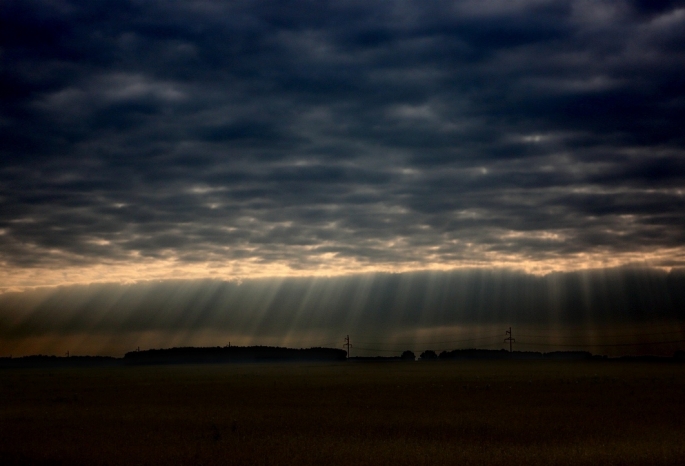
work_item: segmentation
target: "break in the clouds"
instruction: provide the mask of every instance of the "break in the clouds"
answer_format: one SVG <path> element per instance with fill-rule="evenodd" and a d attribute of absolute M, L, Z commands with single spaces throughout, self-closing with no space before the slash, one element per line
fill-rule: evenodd
<path fill-rule="evenodd" d="M 352 335 L 355 355 L 399 355 L 402 350 L 446 350 L 475 347 L 497 349 L 504 347 L 505 329 L 513 327 L 517 349 L 545 351 L 581 349 L 603 354 L 671 354 L 682 347 L 685 330 L 685 269 L 670 270 L 618 268 L 589 271 L 557 273 L 539 276 L 513 271 L 479 269 L 388 274 L 381 273 L 332 277 L 290 277 L 251 279 L 243 281 L 197 280 L 167 280 L 129 284 L 96 284 L 53 287 L 0 294 L 0 356 L 45 353 L 99 354 L 120 355 L 137 347 L 203 346 L 261 344 L 301 347 L 317 346 L 342 347 L 344 334 Z"/>
<path fill-rule="evenodd" d="M 0 142 L 0 260 L 4 287 L 137 278 L 284 275 L 496 265 L 544 271 L 639 262 L 664 267 L 685 265 L 685 5 L 679 1 L 525 0 L 435 1 L 113 1 L 7 0 L 0 7 Z"/>

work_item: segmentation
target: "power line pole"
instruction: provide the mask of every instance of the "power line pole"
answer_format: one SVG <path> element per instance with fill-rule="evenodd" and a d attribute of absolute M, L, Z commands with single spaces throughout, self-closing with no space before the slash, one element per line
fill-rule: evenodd
<path fill-rule="evenodd" d="M 511 326 L 509 329 L 505 334 L 509 335 L 507 339 L 506 337 L 504 340 L 505 344 L 507 342 L 509 342 L 510 350 L 510 354 L 512 351 L 512 343 L 516 341 L 512 337 L 512 333 Z"/>
<path fill-rule="evenodd" d="M 345 339 L 345 341 L 346 343 L 342 346 L 347 348 L 347 358 L 351 357 L 350 356 L 350 347 L 352 347 L 352 345 L 350 343 L 350 338 L 348 334 Z"/>

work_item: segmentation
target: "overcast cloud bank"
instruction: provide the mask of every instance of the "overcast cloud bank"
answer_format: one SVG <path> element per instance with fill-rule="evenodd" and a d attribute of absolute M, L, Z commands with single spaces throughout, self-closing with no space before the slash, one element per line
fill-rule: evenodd
<path fill-rule="evenodd" d="M 680 1 L 318 1 L 7 1 L 0 6 L 0 153 L 0 254 L 4 287 L 94 281 L 96 266 L 102 278 L 169 278 L 165 270 L 178 269 L 180 276 L 240 276 L 326 273 L 497 265 L 544 271 L 638 262 L 667 267 L 685 265 L 685 157 L 685 9 Z"/>

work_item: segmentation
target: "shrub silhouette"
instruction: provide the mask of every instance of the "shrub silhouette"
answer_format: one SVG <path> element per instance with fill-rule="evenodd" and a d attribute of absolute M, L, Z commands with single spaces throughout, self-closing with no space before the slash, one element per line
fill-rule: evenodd
<path fill-rule="evenodd" d="M 415 361 L 415 354 L 411 351 L 407 350 L 402 353 L 401 358 L 403 360 L 411 361 Z"/>
<path fill-rule="evenodd" d="M 431 350 L 427 350 L 423 352 L 422 352 L 420 356 L 420 360 L 427 361 L 433 361 L 438 359 L 438 357 L 435 351 Z"/>

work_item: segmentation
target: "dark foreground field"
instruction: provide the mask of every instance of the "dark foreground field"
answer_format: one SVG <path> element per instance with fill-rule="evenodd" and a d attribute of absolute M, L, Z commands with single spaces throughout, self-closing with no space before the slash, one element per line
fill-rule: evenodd
<path fill-rule="evenodd" d="M 183 464 L 298 465 L 505 464 L 509 465 L 598 464 L 685 464 L 685 364 L 605 363 L 486 362 L 418 363 L 359 364 L 233 365 L 130 367 L 70 369 L 9 369 L 0 371 L 0 463 L 5 464 Z"/>

